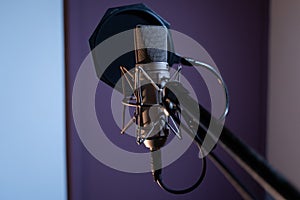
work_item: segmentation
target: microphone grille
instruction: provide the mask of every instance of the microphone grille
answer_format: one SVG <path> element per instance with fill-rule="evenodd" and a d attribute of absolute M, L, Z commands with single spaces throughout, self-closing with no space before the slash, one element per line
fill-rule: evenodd
<path fill-rule="evenodd" d="M 167 62 L 167 57 L 168 53 L 167 48 L 168 29 L 166 27 L 162 26 L 139 25 L 138 25 L 135 29 L 135 47 L 136 63 L 141 64 L 149 63 L 154 62 Z"/>

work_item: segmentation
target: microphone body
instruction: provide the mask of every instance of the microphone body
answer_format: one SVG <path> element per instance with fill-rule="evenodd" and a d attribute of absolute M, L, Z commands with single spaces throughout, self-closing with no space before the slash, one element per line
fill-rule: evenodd
<path fill-rule="evenodd" d="M 163 88 L 170 78 L 169 66 L 167 60 L 167 39 L 168 31 L 166 27 L 158 26 L 148 26 L 138 25 L 135 29 L 135 53 L 136 57 L 135 76 L 135 95 L 137 99 L 137 104 L 141 106 L 136 106 L 136 118 L 138 142 L 143 144 L 152 151 L 159 150 L 165 143 L 169 133 L 169 129 L 167 126 L 168 118 L 162 106 L 163 92 L 162 88 Z"/>

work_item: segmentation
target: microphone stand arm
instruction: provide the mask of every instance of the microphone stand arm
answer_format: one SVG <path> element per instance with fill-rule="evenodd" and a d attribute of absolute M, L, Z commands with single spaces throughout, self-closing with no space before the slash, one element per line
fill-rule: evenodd
<path fill-rule="evenodd" d="M 233 134 L 229 129 L 224 126 L 218 141 L 222 148 L 262 187 L 273 197 L 276 199 L 300 199 L 300 194 L 298 190 L 280 174 L 274 170 L 268 162 L 240 139 Z M 191 135 L 200 147 L 204 138 L 208 136 L 211 139 L 216 140 L 215 133 L 211 132 L 208 128 L 211 123 L 214 125 L 219 125 L 219 120 L 215 119 L 206 109 L 197 102 L 188 94 L 189 92 L 178 82 L 169 82 L 166 88 L 164 101 L 163 102 L 164 106 L 176 122 L 176 123 L 181 124 L 180 119 L 175 115 L 170 102 L 175 105 L 178 104 L 178 100 L 176 96 L 180 97 L 180 106 L 179 104 L 181 114 L 190 127 L 197 125 L 198 129 L 196 135 Z M 195 106 L 199 107 L 200 117 L 199 113 L 195 112 Z M 199 122 L 193 120 L 195 119 L 200 119 Z M 207 156 L 214 158 L 214 156 Z M 188 131 L 189 134 L 192 134 Z"/>

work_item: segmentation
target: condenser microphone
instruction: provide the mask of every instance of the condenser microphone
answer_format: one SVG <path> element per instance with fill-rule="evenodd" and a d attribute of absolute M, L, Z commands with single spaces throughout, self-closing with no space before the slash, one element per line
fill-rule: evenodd
<path fill-rule="evenodd" d="M 137 140 L 137 141 L 141 143 L 143 142 L 146 147 L 150 149 L 152 158 L 151 165 L 152 174 L 156 182 L 161 173 L 161 157 L 160 148 L 163 147 L 169 134 L 168 117 L 164 107 L 162 107 L 163 92 L 163 88 L 170 79 L 170 74 L 168 62 L 168 45 L 167 41 L 168 33 L 168 29 L 163 26 L 159 26 L 139 25 L 134 29 L 135 43 L 135 56 L 136 60 L 135 73 L 135 94 L 138 106 L 136 108 Z"/>
<path fill-rule="evenodd" d="M 135 95 L 137 99 L 137 104 L 141 104 L 136 109 L 136 118 L 138 142 L 142 142 L 152 151 L 158 150 L 165 144 L 169 131 L 167 124 L 168 117 L 164 111 L 162 104 L 163 88 L 170 78 L 169 66 L 167 60 L 168 50 L 167 42 L 168 30 L 166 27 L 160 26 L 139 25 L 134 29 L 135 43 L 135 56 L 136 60 L 135 73 Z"/>

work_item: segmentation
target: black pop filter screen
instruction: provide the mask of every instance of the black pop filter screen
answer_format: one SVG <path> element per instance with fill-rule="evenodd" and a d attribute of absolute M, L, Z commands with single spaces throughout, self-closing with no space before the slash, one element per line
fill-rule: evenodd
<path fill-rule="evenodd" d="M 95 68 L 97 75 L 102 81 L 121 92 L 123 88 L 117 83 L 121 77 L 120 66 L 123 66 L 130 70 L 135 67 L 136 62 L 134 30 L 139 25 L 143 25 L 160 26 L 169 29 L 169 23 L 162 18 L 153 11 L 143 4 L 135 4 L 133 5 L 125 6 L 108 9 L 96 28 L 89 40 L 90 48 L 91 49 Z M 128 40 L 119 45 L 114 46 L 105 51 L 101 50 L 97 51 L 97 46 L 107 39 L 115 35 L 128 30 L 132 30 L 132 34 L 130 31 L 130 36 Z M 170 64 L 170 54 L 169 56 L 150 50 L 146 50 L 146 53 L 139 52 L 140 55 L 138 59 L 142 62 L 156 61 L 157 60 L 164 61 L 167 59 Z M 120 56 L 107 66 L 103 66 L 103 60 L 115 53 L 115 50 L 122 49 L 122 45 L 127 45 L 125 47 L 133 50 Z M 160 40 L 161 41 L 164 49 L 173 49 L 173 42 L 169 33 L 166 40 L 164 35 Z M 152 41 L 151 35 L 145 33 L 143 37 L 139 38 L 143 44 L 147 46 L 147 43 Z M 149 37 L 150 40 L 146 39 Z"/>

